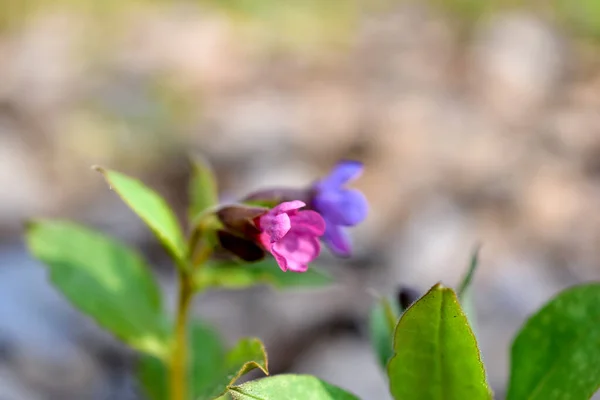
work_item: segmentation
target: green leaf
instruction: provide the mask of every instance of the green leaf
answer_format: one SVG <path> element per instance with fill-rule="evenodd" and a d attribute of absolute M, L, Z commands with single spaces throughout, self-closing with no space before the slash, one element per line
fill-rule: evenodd
<path fill-rule="evenodd" d="M 168 382 L 168 370 L 162 361 L 152 356 L 144 355 L 138 360 L 136 375 L 146 397 L 150 400 L 167 400 L 169 391 Z"/>
<path fill-rule="evenodd" d="M 393 340 L 394 330 L 401 313 L 399 305 L 395 302 L 390 301 L 388 298 L 380 298 L 370 312 L 369 321 L 370 337 L 372 345 L 381 366 L 385 368 L 393 353 Z"/>
<path fill-rule="evenodd" d="M 136 349 L 160 357 L 165 353 L 168 337 L 168 325 L 162 312 L 160 294 L 158 287 L 146 264 L 140 255 L 122 244 L 102 234 L 72 223 L 59 221 L 38 221 L 27 224 L 26 238 L 29 248 L 33 255 L 48 266 L 51 281 L 67 298 L 73 305 L 96 320 L 99 325 L 108 330 Z"/>
<path fill-rule="evenodd" d="M 102 173 L 110 186 L 123 200 L 149 227 L 166 248 L 180 263 L 184 262 L 186 254 L 186 244 L 179 225 L 175 216 L 165 200 L 161 196 L 138 180 L 117 172 L 96 167 L 97 170 Z"/>
<path fill-rule="evenodd" d="M 221 262 L 213 262 L 208 264 L 204 267 L 196 274 L 195 278 L 197 286 L 202 288 L 215 287 L 237 289 L 259 284 L 269 284 L 279 288 L 304 287 L 320 287 L 325 286 L 333 282 L 332 277 L 312 266 L 305 273 L 285 272 L 281 271 L 275 260 L 271 256 L 261 261 L 253 263 Z"/>
<path fill-rule="evenodd" d="M 548 303 L 541 310 L 528 320 L 517 336 L 512 347 L 510 380 L 507 400 L 518 400 L 589 399 L 600 387 L 600 283 L 593 283 L 572 288 L 562 292 Z"/>
<path fill-rule="evenodd" d="M 230 387 L 229 392 L 234 400 L 279 400 L 283 399 L 290 400 L 360 400 L 356 396 L 347 392 L 342 389 L 310 375 L 300 375 L 284 374 L 248 382 L 238 386 Z"/>
<path fill-rule="evenodd" d="M 229 386 L 233 385 L 241 376 L 257 368 L 268 375 L 268 365 L 267 356 L 263 345 L 260 340 L 253 338 L 247 338 L 239 341 L 237 345 L 229 351 L 220 370 L 219 378 L 214 381 L 214 385 L 209 389 L 200 394 L 199 400 L 211 400 L 224 394 Z"/>
<path fill-rule="evenodd" d="M 479 264 L 479 257 L 480 245 L 477 245 L 473 251 L 471 257 L 468 270 L 463 279 L 457 291 L 458 297 L 462 300 L 466 296 L 469 289 L 476 270 Z"/>
<path fill-rule="evenodd" d="M 450 400 L 470 400 L 491 399 L 491 394 L 486 381 L 485 372 L 475 338 L 453 290 L 437 284 L 425 295 L 405 311 L 396 328 L 394 340 L 394 355 L 388 364 L 388 373 L 392 395 L 398 400 L 433 400 L 437 399 Z"/>
<path fill-rule="evenodd" d="M 192 174 L 189 185 L 189 206 L 188 215 L 189 221 L 193 221 L 195 217 L 203 211 L 219 203 L 217 184 L 212 169 L 206 160 L 196 155 L 192 157 Z"/>
<path fill-rule="evenodd" d="M 457 292 L 461 304 L 464 312 L 466 314 L 472 329 L 475 333 L 477 330 L 477 326 L 476 313 L 472 290 L 471 289 L 471 284 L 475 273 L 479 265 L 479 253 L 482 245 L 477 245 L 472 252 L 468 268 L 466 273 L 462 280 Z"/>
<path fill-rule="evenodd" d="M 211 328 L 195 320 L 190 326 L 189 339 L 189 346 L 190 352 L 188 357 L 189 367 L 189 387 L 188 391 L 194 399 L 213 386 L 216 379 L 220 378 L 220 367 L 225 356 L 225 351 L 218 334 Z M 138 378 L 150 400 L 168 400 L 168 370 L 161 360 L 147 356 L 141 358 L 138 364 L 137 374 Z"/>

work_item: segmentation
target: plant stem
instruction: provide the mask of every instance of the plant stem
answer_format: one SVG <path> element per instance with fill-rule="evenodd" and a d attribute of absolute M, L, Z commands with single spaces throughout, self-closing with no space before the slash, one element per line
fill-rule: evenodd
<path fill-rule="evenodd" d="M 178 274 L 179 280 L 179 292 L 174 337 L 174 345 L 171 356 L 170 365 L 170 400 L 187 400 L 187 389 L 188 385 L 187 376 L 187 346 L 188 342 L 187 333 L 187 316 L 193 293 L 190 276 L 184 271 L 180 270 Z"/>

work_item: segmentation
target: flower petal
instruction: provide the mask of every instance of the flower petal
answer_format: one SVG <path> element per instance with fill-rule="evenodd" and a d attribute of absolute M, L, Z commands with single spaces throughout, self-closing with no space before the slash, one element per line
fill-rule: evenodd
<path fill-rule="evenodd" d="M 287 260 L 287 267 L 291 269 L 293 265 L 296 268 L 302 268 L 299 266 L 307 264 L 316 258 L 320 252 L 320 244 L 317 238 L 314 236 L 302 234 L 298 234 L 291 230 L 281 241 L 273 244 L 272 249 L 273 254 L 276 254 L 283 257 Z"/>
<path fill-rule="evenodd" d="M 291 229 L 297 232 L 301 231 L 307 233 L 309 233 L 313 235 L 320 236 L 324 234 L 326 228 L 324 219 L 318 212 L 311 210 L 304 210 L 293 216 L 291 216 L 291 221 L 292 227 Z"/>
<path fill-rule="evenodd" d="M 272 243 L 280 240 L 288 233 L 291 228 L 291 222 L 290 218 L 286 213 L 282 213 L 276 214 L 272 212 L 268 212 L 259 218 L 259 223 L 260 227 L 265 233 L 269 235 L 270 241 Z"/>
<path fill-rule="evenodd" d="M 368 203 L 364 195 L 359 190 L 353 189 L 346 189 L 341 191 L 338 203 L 338 209 L 341 210 L 341 219 L 340 224 L 348 226 L 352 226 L 361 222 L 366 218 L 368 211 Z"/>
<path fill-rule="evenodd" d="M 361 162 L 352 160 L 345 160 L 339 162 L 333 169 L 329 175 L 319 182 L 319 186 L 324 189 L 338 188 L 346 183 L 359 177 L 363 170 L 363 165 Z"/>
<path fill-rule="evenodd" d="M 291 271 L 300 273 L 305 272 L 308 270 L 308 264 L 306 263 L 301 263 L 291 260 L 289 260 L 288 265 L 288 269 Z"/>
<path fill-rule="evenodd" d="M 285 213 L 299 209 L 307 205 L 303 202 L 299 200 L 292 200 L 294 201 L 284 202 L 282 203 L 273 208 L 270 212 L 276 214 Z"/>
<path fill-rule="evenodd" d="M 323 238 L 325 242 L 332 252 L 340 256 L 351 256 L 351 244 L 350 239 L 346 232 L 339 225 L 332 224 L 327 221 L 327 228 L 325 234 Z"/>
<path fill-rule="evenodd" d="M 366 218 L 368 210 L 368 204 L 366 199 L 360 191 L 353 189 L 342 189 L 340 190 L 328 190 L 319 192 L 315 197 L 314 202 L 314 207 L 323 215 L 326 220 L 338 225 L 352 226 L 357 224 Z"/>
<path fill-rule="evenodd" d="M 284 256 L 280 254 L 274 249 L 274 245 L 272 246 L 271 247 L 271 253 L 275 259 L 279 266 L 282 271 L 285 272 L 288 270 L 288 264 L 287 260 Z"/>

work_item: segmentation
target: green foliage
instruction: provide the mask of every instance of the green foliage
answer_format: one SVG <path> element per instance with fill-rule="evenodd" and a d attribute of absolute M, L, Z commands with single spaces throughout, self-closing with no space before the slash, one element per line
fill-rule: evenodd
<path fill-rule="evenodd" d="M 195 320 L 190 326 L 189 333 L 189 346 L 190 352 L 188 356 L 189 371 L 188 380 L 189 387 L 188 391 L 194 399 L 211 388 L 218 376 L 220 371 L 217 367 L 222 363 L 225 356 L 225 350 L 218 334 L 211 328 Z M 144 389 L 146 394 L 150 400 L 168 400 L 168 384 L 167 379 L 168 371 L 162 361 L 153 357 L 146 356 L 141 358 L 138 365 L 137 376 Z"/>
<path fill-rule="evenodd" d="M 209 164 L 202 158 L 198 156 L 193 156 L 192 161 L 192 174 L 189 186 L 189 195 L 190 201 L 188 213 L 189 220 L 193 221 L 196 216 L 203 211 L 219 203 L 217 185 L 213 172 Z"/>
<path fill-rule="evenodd" d="M 357 397 L 339 388 L 312 376 L 306 375 L 284 375 L 286 374 L 252 381 L 246 383 L 238 386 L 230 387 L 229 392 L 232 399 L 237 400 L 315 400 L 359 400 Z"/>
<path fill-rule="evenodd" d="M 98 324 L 111 332 L 134 348 L 158 357 L 164 357 L 167 346 L 168 331 L 166 319 L 162 312 L 159 289 L 144 260 L 136 252 L 104 235 L 72 223 L 57 221 L 37 221 L 28 224 L 26 235 L 28 246 L 33 255 L 47 265 L 52 283 L 61 291 L 71 303 L 96 320 Z"/>
<path fill-rule="evenodd" d="M 600 387 L 600 283 L 593 283 L 566 290 L 553 299 L 531 318 L 527 322 L 518 334 L 512 346 L 511 361 L 511 372 L 507 400 L 529 399 L 535 400 L 572 399 L 570 400 L 589 399 Z"/>
<path fill-rule="evenodd" d="M 470 288 L 473 278 L 479 264 L 479 256 L 480 246 L 476 246 L 472 253 L 470 260 L 469 265 L 467 272 L 463 278 L 459 287 L 457 290 L 458 297 L 462 300 L 467 294 L 467 292 Z"/>
<path fill-rule="evenodd" d="M 369 318 L 370 339 L 380 365 L 385 368 L 393 353 L 393 340 L 394 330 L 402 311 L 396 301 L 391 301 L 387 298 L 381 298 L 374 306 L 370 313 Z"/>
<path fill-rule="evenodd" d="M 195 321 L 190 330 L 189 345 L 190 353 L 188 357 L 188 381 L 189 387 L 188 392 L 194 400 L 211 400 L 224 394 L 229 386 L 234 384 L 241 376 L 257 368 L 268 374 L 267 357 L 262 343 L 257 339 L 249 338 L 240 340 L 233 348 L 226 352 L 219 337 L 213 329 Z M 168 371 L 164 363 L 156 358 L 147 356 L 140 359 L 137 371 L 138 378 L 150 400 L 168 400 Z"/>
<path fill-rule="evenodd" d="M 196 285 L 200 288 L 218 287 L 236 289 L 242 288 L 259 284 L 269 284 L 278 288 L 309 287 L 316 287 L 325 286 L 333 282 L 333 278 L 329 275 L 312 266 L 304 273 L 285 272 L 281 271 L 275 260 L 269 256 L 263 260 L 253 263 L 219 262 L 210 262 L 197 272 L 195 279 Z"/>
<path fill-rule="evenodd" d="M 464 312 L 467 316 L 472 329 L 476 332 L 476 319 L 473 295 L 471 288 L 472 281 L 479 264 L 479 259 L 480 245 L 477 245 L 472 253 L 467 271 L 460 284 L 457 290 L 457 294 Z"/>
<path fill-rule="evenodd" d="M 258 339 L 250 338 L 240 340 L 236 346 L 230 350 L 219 366 L 215 366 L 216 371 L 218 371 L 217 378 L 209 388 L 201 393 L 198 400 L 211 400 L 224 394 L 230 386 L 234 384 L 241 376 L 255 369 L 259 369 L 264 373 L 268 375 L 268 366 L 267 355 L 263 345 Z"/>
<path fill-rule="evenodd" d="M 394 355 L 388 365 L 388 373 L 392 395 L 398 400 L 439 400 L 484 400 L 491 399 L 491 393 L 486 381 L 485 372 L 475 338 L 453 290 L 437 284 L 428 293 L 407 309 L 397 325 L 394 337 Z"/>
<path fill-rule="evenodd" d="M 96 169 L 103 174 L 109 185 L 138 216 L 145 222 L 174 258 L 175 258 L 179 265 L 184 264 L 187 250 L 185 241 L 176 217 L 164 199 L 151 189 L 138 180 L 115 171 L 107 170 L 97 167 Z"/>

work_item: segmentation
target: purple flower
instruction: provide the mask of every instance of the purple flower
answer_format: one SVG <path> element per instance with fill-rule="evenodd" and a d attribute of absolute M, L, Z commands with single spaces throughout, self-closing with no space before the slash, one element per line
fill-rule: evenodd
<path fill-rule="evenodd" d="M 366 199 L 362 193 L 355 189 L 349 189 L 342 187 L 347 183 L 359 177 L 363 169 L 362 163 L 355 161 L 342 161 L 337 164 L 329 175 L 316 183 L 313 188 L 314 192 L 312 207 L 321 214 L 326 223 L 326 230 L 323 238 L 328 247 L 335 253 L 342 256 L 349 256 L 351 252 L 351 242 L 343 227 L 357 225 L 367 217 L 368 205 Z"/>

